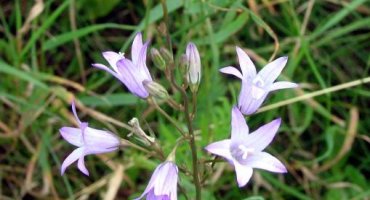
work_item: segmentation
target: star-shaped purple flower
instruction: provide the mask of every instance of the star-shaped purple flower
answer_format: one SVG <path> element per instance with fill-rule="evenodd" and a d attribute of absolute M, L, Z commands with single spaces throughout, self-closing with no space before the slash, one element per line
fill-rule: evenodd
<path fill-rule="evenodd" d="M 177 189 L 178 173 L 178 169 L 175 163 L 174 163 L 170 161 L 167 161 L 157 166 L 145 190 L 141 196 L 135 199 L 136 200 L 142 199 L 145 195 L 147 200 L 177 200 Z"/>
<path fill-rule="evenodd" d="M 269 123 L 264 125 L 255 131 L 249 134 L 249 129 L 242 114 L 235 105 L 232 110 L 232 120 L 231 139 L 222 140 L 208 145 L 205 149 L 209 152 L 216 155 L 226 158 L 230 164 L 234 166 L 236 172 L 237 180 L 239 187 L 245 186 L 252 176 L 253 168 L 257 168 L 278 173 L 286 173 L 287 171 L 284 165 L 276 158 L 270 154 L 263 151 L 271 142 L 275 135 L 281 123 L 281 118 L 276 119 Z"/>
<path fill-rule="evenodd" d="M 106 71 L 114 76 L 122 82 L 128 89 L 132 93 L 137 96 L 141 98 L 146 98 L 150 95 L 143 85 L 143 81 L 152 81 L 152 78 L 146 65 L 146 55 L 149 42 L 144 43 L 143 45 L 141 32 L 135 36 L 131 49 L 131 60 L 125 58 L 123 54 L 110 51 L 103 52 L 102 54 L 112 68 L 110 68 L 102 64 L 91 64 L 95 67 Z"/>
<path fill-rule="evenodd" d="M 280 74 L 283 69 L 287 63 L 288 57 L 281 57 L 269 63 L 261 70 L 257 74 L 255 66 L 247 54 L 240 48 L 236 46 L 236 49 L 242 73 L 238 70 L 231 66 L 220 69 L 220 72 L 234 75 L 242 80 L 242 84 L 241 91 L 239 95 L 238 106 L 243 114 L 247 115 L 254 114 L 264 101 L 269 92 L 281 89 L 294 88 L 299 86 L 295 83 L 284 81 L 274 82 Z"/>
<path fill-rule="evenodd" d="M 81 122 L 77 115 L 75 105 L 72 101 L 72 110 L 75 117 L 79 125 L 79 128 L 67 127 L 63 127 L 59 130 L 63 138 L 68 142 L 78 147 L 66 158 L 62 164 L 61 169 L 61 175 L 63 175 L 67 167 L 69 166 L 77 160 L 78 160 L 78 169 L 86 175 L 90 175 L 84 163 L 84 156 L 92 154 L 98 154 L 111 152 L 116 150 L 119 148 L 120 142 L 119 138 L 114 134 L 109 132 L 88 127 L 88 122 Z"/>

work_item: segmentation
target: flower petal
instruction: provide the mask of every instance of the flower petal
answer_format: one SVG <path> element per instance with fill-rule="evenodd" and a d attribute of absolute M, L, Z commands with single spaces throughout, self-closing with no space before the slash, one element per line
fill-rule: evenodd
<path fill-rule="evenodd" d="M 212 143 L 205 147 L 205 151 L 206 150 L 211 153 L 225 158 L 230 161 L 232 160 L 232 156 L 230 152 L 230 146 L 231 140 L 229 139 L 225 139 L 227 140 L 223 140 L 216 142 Z"/>
<path fill-rule="evenodd" d="M 126 59 L 121 59 L 121 60 L 117 62 L 118 71 L 119 71 L 122 76 L 122 80 L 123 82 L 130 91 L 131 92 L 136 95 L 142 98 L 145 98 L 149 96 L 149 94 L 145 89 L 142 82 L 145 80 L 146 76 L 142 75 L 139 68 L 135 66 L 134 65 L 130 60 Z"/>
<path fill-rule="evenodd" d="M 279 81 L 281 82 L 276 82 L 271 85 L 269 89 L 269 91 L 273 91 L 277 90 L 290 88 L 294 88 L 298 87 L 298 84 L 290 82 L 284 81 Z"/>
<path fill-rule="evenodd" d="M 243 77 L 247 77 L 252 78 L 256 76 L 256 68 L 255 66 L 248 55 L 239 47 L 236 47 L 236 49 L 240 66 L 242 71 Z"/>
<path fill-rule="evenodd" d="M 238 143 L 238 144 L 242 141 L 246 139 L 249 133 L 249 129 L 244 118 L 244 117 L 240 111 L 235 105 L 232 109 L 232 113 L 231 126 L 232 124 L 231 133 L 231 140 L 232 146 L 234 143 Z"/>
<path fill-rule="evenodd" d="M 72 111 L 75 117 L 76 121 L 80 124 L 81 124 L 81 122 L 77 114 L 75 105 L 75 101 L 73 99 L 72 104 Z"/>
<path fill-rule="evenodd" d="M 135 64 L 137 64 L 139 60 L 140 56 L 140 51 L 142 50 L 143 44 L 142 39 L 142 35 L 139 31 L 139 33 L 137 33 L 133 41 L 131 49 L 131 54 L 132 62 Z"/>
<path fill-rule="evenodd" d="M 117 71 L 118 73 L 116 65 L 116 63 L 121 59 L 125 57 L 121 54 L 111 51 L 107 51 L 102 53 L 103 56 L 107 61 L 116 73 Z"/>
<path fill-rule="evenodd" d="M 149 43 L 150 42 L 146 42 L 142 47 L 140 51 L 140 52 L 137 63 L 138 66 L 137 66 L 140 70 L 141 74 L 145 77 L 146 80 L 152 81 L 152 79 L 149 71 L 146 64 L 146 58 L 147 50 Z"/>
<path fill-rule="evenodd" d="M 273 172 L 280 173 L 285 173 L 288 171 L 287 170 L 283 164 L 275 157 L 268 153 L 264 152 L 258 152 L 254 153 L 247 158 L 246 165 L 252 168 L 257 168 L 262 169 Z"/>
<path fill-rule="evenodd" d="M 248 81 L 244 81 L 243 80 L 241 89 L 238 100 L 238 106 L 241 112 L 245 115 L 250 115 L 256 112 L 260 107 L 266 98 L 268 94 L 268 91 L 263 93 L 261 96 L 257 96 L 260 98 L 255 98 L 251 95 L 252 93 L 252 89 L 253 85 Z"/>
<path fill-rule="evenodd" d="M 273 83 L 281 73 L 287 62 L 288 58 L 287 56 L 283 56 L 285 57 L 281 57 L 269 63 L 258 73 L 264 81 L 265 83 L 265 85 L 269 85 Z"/>
<path fill-rule="evenodd" d="M 241 187 L 245 186 L 249 181 L 253 173 L 253 169 L 251 167 L 243 165 L 242 166 L 239 162 L 235 161 L 234 164 L 236 174 L 237 178 L 238 186 Z"/>
<path fill-rule="evenodd" d="M 83 173 L 88 176 L 89 176 L 89 172 L 86 167 L 85 165 L 84 158 L 85 157 L 80 157 L 78 160 L 78 169 Z"/>
<path fill-rule="evenodd" d="M 219 71 L 226 74 L 230 74 L 235 76 L 241 79 L 243 79 L 243 77 L 239 70 L 238 71 L 235 67 L 229 66 L 227 67 L 221 68 Z"/>
<path fill-rule="evenodd" d="M 161 173 L 158 175 L 154 188 L 154 194 L 157 196 L 162 196 L 166 195 L 169 196 L 173 190 L 175 190 L 177 186 L 178 172 L 177 166 L 174 163 L 170 162 L 167 162 L 163 163 L 160 169 Z"/>
<path fill-rule="evenodd" d="M 188 69 L 189 67 L 187 74 L 187 81 L 191 84 L 197 84 L 200 82 L 201 72 L 201 65 L 200 56 L 197 48 L 195 44 L 191 42 L 189 42 L 186 48 L 186 55 L 188 63 Z"/>
<path fill-rule="evenodd" d="M 106 66 L 102 64 L 96 63 L 91 65 L 94 67 L 102 70 L 103 70 L 111 74 L 122 82 L 123 82 L 121 76 L 120 78 L 119 72 L 115 72 Z"/>
<path fill-rule="evenodd" d="M 93 128 L 87 127 L 85 130 L 85 145 L 87 146 L 91 146 L 96 148 L 105 149 L 113 149 L 117 148 L 120 144 L 120 139 L 114 134 L 110 132 Z"/>
<path fill-rule="evenodd" d="M 250 134 L 244 144 L 247 147 L 253 148 L 256 152 L 261 151 L 267 147 L 271 142 L 276 134 L 278 129 L 279 129 L 281 122 L 281 118 L 278 118 L 262 126 L 255 131 Z"/>
<path fill-rule="evenodd" d="M 68 142 L 73 145 L 80 147 L 83 145 L 83 141 L 81 136 L 82 136 L 80 128 L 66 127 L 62 127 L 59 131 L 62 137 Z"/>
<path fill-rule="evenodd" d="M 85 156 L 84 155 L 84 149 L 85 148 L 81 147 L 76 149 L 63 161 L 61 168 L 61 174 L 62 176 L 65 172 L 66 168 L 72 164 L 74 162 L 81 157 Z"/>
<path fill-rule="evenodd" d="M 118 147 L 105 148 L 92 146 L 84 146 L 85 150 L 85 153 L 83 154 L 87 155 L 100 154 L 112 152 L 118 150 Z"/>

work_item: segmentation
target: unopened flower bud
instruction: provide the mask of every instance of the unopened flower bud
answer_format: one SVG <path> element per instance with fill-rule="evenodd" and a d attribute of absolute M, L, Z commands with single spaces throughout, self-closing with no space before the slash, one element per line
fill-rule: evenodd
<path fill-rule="evenodd" d="M 150 81 L 146 80 L 142 82 L 145 88 L 149 93 L 149 94 L 155 98 L 161 99 L 164 100 L 170 97 L 166 89 L 161 85 L 160 84 L 153 81 Z"/>
<path fill-rule="evenodd" d="M 172 63 L 174 61 L 172 53 L 170 51 L 163 47 L 161 47 L 160 50 L 159 49 L 161 55 L 164 59 L 166 63 Z"/>
<path fill-rule="evenodd" d="M 201 74 L 201 65 L 199 53 L 196 46 L 192 43 L 190 42 L 187 46 L 186 50 L 186 54 L 188 63 L 187 80 L 189 84 L 190 88 L 193 93 L 197 91 L 200 82 Z"/>
<path fill-rule="evenodd" d="M 166 67 L 166 63 L 164 59 L 161 55 L 159 51 L 155 48 L 152 48 L 151 50 L 151 54 L 152 60 L 155 66 L 161 70 L 164 70 Z"/>

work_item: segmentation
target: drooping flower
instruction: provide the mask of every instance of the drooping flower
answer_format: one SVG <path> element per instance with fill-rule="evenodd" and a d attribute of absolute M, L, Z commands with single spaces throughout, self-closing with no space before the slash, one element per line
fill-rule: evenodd
<path fill-rule="evenodd" d="M 187 74 L 187 80 L 190 86 L 190 89 L 193 91 L 191 92 L 196 92 L 198 88 L 200 82 L 201 76 L 201 64 L 200 57 L 199 53 L 195 44 L 190 42 L 187 46 L 186 51 L 187 65 L 188 69 Z"/>
<path fill-rule="evenodd" d="M 78 164 L 77 165 L 79 170 L 86 175 L 90 175 L 84 163 L 84 158 L 86 155 L 106 153 L 114 151 L 118 149 L 120 144 L 120 141 L 118 137 L 112 133 L 109 132 L 88 127 L 88 122 L 81 122 L 77 115 L 74 101 L 72 104 L 72 110 L 75 117 L 79 125 L 79 128 L 69 127 L 63 127 L 59 130 L 63 138 L 69 143 L 78 147 L 66 158 L 62 164 L 61 169 L 61 175 L 63 175 L 67 167 L 73 163 L 78 160 Z"/>
<path fill-rule="evenodd" d="M 146 200 L 177 200 L 177 189 L 178 173 L 178 169 L 175 163 L 174 163 L 170 161 L 167 161 L 163 163 L 159 164 L 153 173 L 149 182 L 145 190 L 141 196 L 137 198 L 136 199 L 136 200 L 141 199 L 146 196 Z"/>
<path fill-rule="evenodd" d="M 238 102 L 238 106 L 243 114 L 247 115 L 254 114 L 264 101 L 269 92 L 281 89 L 294 88 L 299 86 L 295 83 L 284 81 L 274 82 L 280 74 L 283 69 L 287 63 L 288 57 L 281 57 L 269 63 L 261 70 L 257 74 L 255 66 L 247 54 L 240 48 L 236 46 L 236 49 L 238 56 L 241 72 L 235 68 L 231 66 L 220 69 L 221 73 L 231 74 L 241 79 L 242 81 L 241 91 L 240 92 Z"/>
<path fill-rule="evenodd" d="M 223 157 L 228 160 L 228 162 L 234 166 L 236 172 L 237 180 L 239 187 L 245 186 L 251 178 L 253 172 L 253 168 L 258 168 L 277 173 L 286 173 L 287 171 L 284 165 L 276 158 L 270 154 L 263 151 L 272 141 L 281 123 L 281 119 L 279 118 L 274 120 L 269 123 L 262 126 L 255 131 L 249 134 L 249 129 L 243 116 L 239 109 L 235 105 L 232 110 L 232 118 L 231 139 L 223 140 L 209 144 L 205 149 L 211 153 Z"/>
<path fill-rule="evenodd" d="M 141 98 L 147 98 L 149 95 L 148 91 L 144 88 L 143 81 L 152 81 L 152 78 L 146 65 L 146 55 L 149 42 L 143 44 L 141 32 L 135 36 L 131 49 L 131 60 L 125 58 L 123 54 L 110 51 L 102 52 L 103 57 L 107 60 L 111 68 L 108 67 L 102 64 L 91 64 L 95 67 L 106 71 L 110 73 L 122 82 L 128 89 L 132 93 L 137 96 Z"/>

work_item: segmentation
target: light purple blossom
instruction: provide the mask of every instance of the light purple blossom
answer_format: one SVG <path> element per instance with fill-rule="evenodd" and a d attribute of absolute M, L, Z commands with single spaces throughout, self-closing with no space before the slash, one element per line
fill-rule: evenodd
<path fill-rule="evenodd" d="M 247 115 L 254 114 L 261 105 L 265 99 L 269 92 L 281 89 L 294 88 L 299 86 L 295 83 L 284 81 L 274 82 L 280 74 L 283 69 L 287 63 L 288 57 L 281 57 L 269 63 L 261 70 L 257 74 L 255 66 L 247 54 L 240 48 L 236 46 L 236 49 L 238 56 L 241 72 L 235 68 L 231 66 L 220 69 L 221 73 L 231 74 L 241 79 L 242 81 L 241 91 L 239 95 L 238 106 L 243 114 Z"/>
<path fill-rule="evenodd" d="M 125 58 L 123 54 L 110 51 L 103 52 L 102 54 L 112 68 L 110 68 L 102 64 L 93 64 L 92 66 L 106 71 L 110 73 L 118 79 L 127 87 L 130 92 L 139 97 L 143 98 L 147 98 L 149 95 L 148 91 L 144 88 L 143 81 L 152 81 L 152 78 L 146 65 L 146 55 L 149 42 L 144 43 L 143 45 L 141 32 L 135 36 L 131 49 L 131 60 Z"/>
<path fill-rule="evenodd" d="M 197 91 L 200 82 L 201 76 L 201 64 L 200 57 L 199 53 L 195 44 L 190 42 L 187 46 L 186 51 L 186 57 L 188 64 L 187 63 L 188 68 L 187 77 L 186 75 L 187 80 L 190 85 L 190 89 L 194 92 Z"/>
<path fill-rule="evenodd" d="M 253 168 L 257 168 L 278 173 L 286 173 L 287 171 L 284 165 L 276 158 L 270 154 L 263 151 L 272 141 L 281 123 L 281 119 L 279 118 L 274 120 L 269 123 L 262 126 L 255 131 L 249 134 L 249 129 L 243 116 L 239 109 L 235 105 L 232 110 L 232 118 L 231 139 L 222 140 L 208 145 L 205 149 L 211 153 L 226 158 L 228 162 L 234 166 L 236 172 L 237 180 L 239 187 L 246 185 L 252 176 Z"/>
<path fill-rule="evenodd" d="M 92 154 L 98 154 L 111 152 L 116 150 L 119 148 L 120 142 L 119 138 L 114 134 L 109 132 L 88 127 L 88 122 L 81 122 L 77 115 L 75 105 L 72 101 L 72 110 L 75 117 L 79 125 L 79 128 L 67 127 L 63 127 L 59 130 L 63 138 L 69 143 L 78 147 L 66 158 L 62 164 L 61 169 L 61 175 L 63 175 L 67 167 L 73 163 L 78 160 L 78 164 L 77 165 L 79 170 L 86 175 L 90 175 L 84 163 L 84 156 Z"/>
<path fill-rule="evenodd" d="M 178 173 L 178 169 L 175 163 L 174 163 L 170 161 L 167 161 L 163 163 L 159 164 L 153 173 L 151 178 L 145 190 L 141 196 L 135 199 L 137 200 L 141 199 L 146 196 L 146 200 L 177 200 L 177 189 Z"/>

